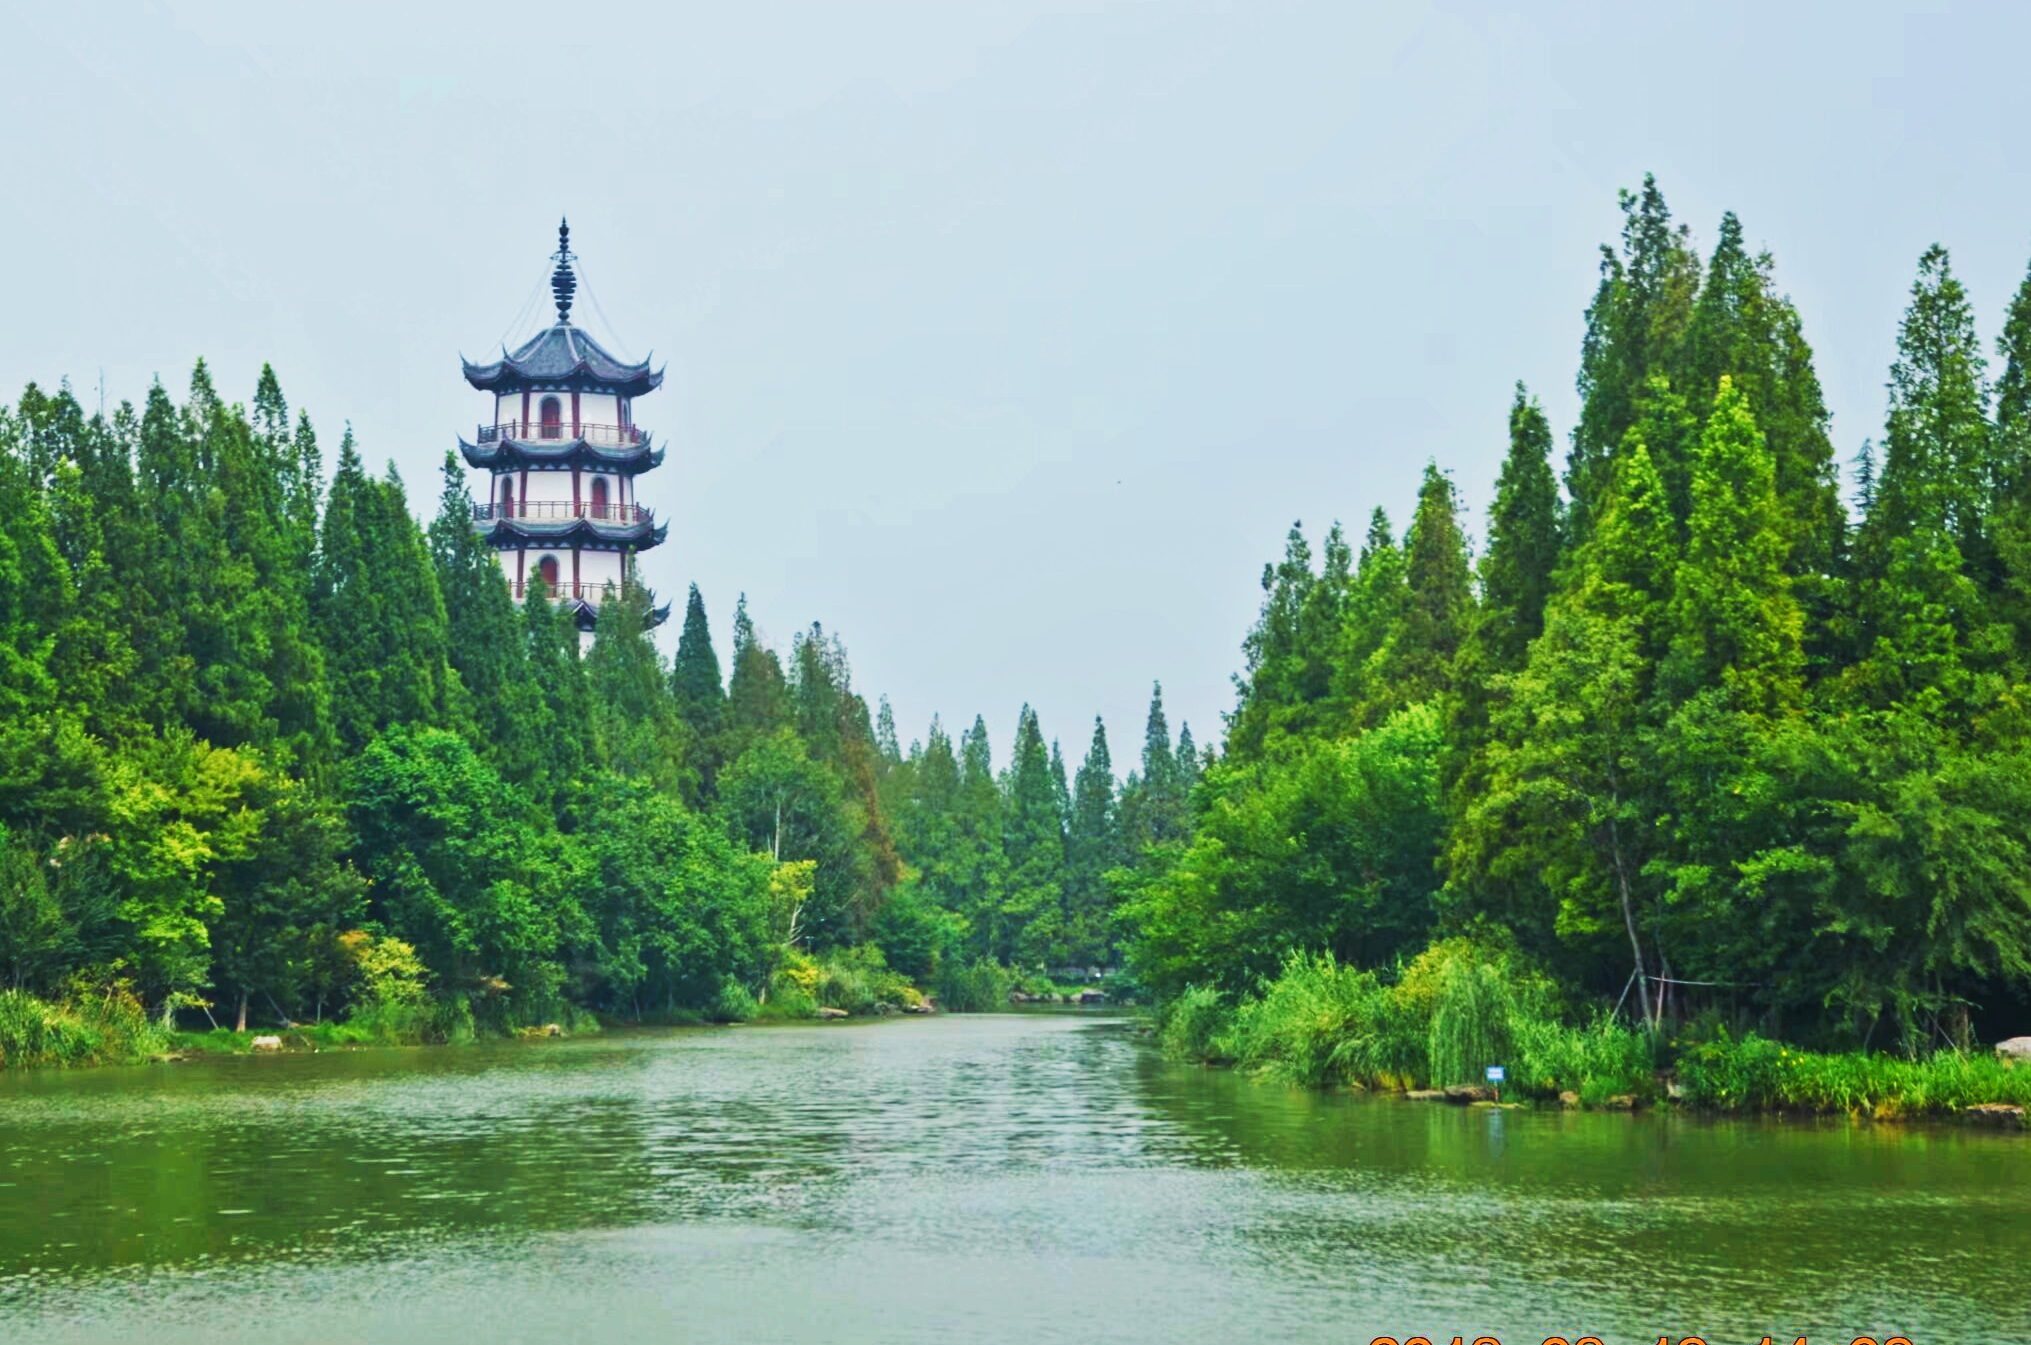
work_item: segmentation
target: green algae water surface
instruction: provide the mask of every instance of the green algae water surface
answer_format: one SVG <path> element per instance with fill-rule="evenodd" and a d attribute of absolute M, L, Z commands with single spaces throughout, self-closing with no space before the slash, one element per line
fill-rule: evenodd
<path fill-rule="evenodd" d="M 1121 1022 L 1058 1016 L 991 1016 L 612 1036 L 551 1044 L 255 1058 L 0 1078 L 0 1339 L 9 1342 L 600 1342 L 939 1342 L 1333 1341 L 1491 1336 L 1507 1345 L 1592 1334 L 1610 1345 L 1696 1335 L 1711 1343 L 1905 1337 L 1919 1345 L 2031 1339 L 2031 1138 L 1949 1129 L 1476 1110 L 1296 1090 L 1159 1061 Z"/>

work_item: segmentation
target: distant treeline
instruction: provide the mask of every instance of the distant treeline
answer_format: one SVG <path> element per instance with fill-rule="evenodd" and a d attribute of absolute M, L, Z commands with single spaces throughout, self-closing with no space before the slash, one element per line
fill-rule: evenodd
<path fill-rule="evenodd" d="M 250 407 L 224 402 L 202 362 L 180 407 L 158 383 L 140 406 L 89 417 L 70 392 L 28 388 L 0 431 L 0 985 L 55 1000 L 141 999 L 166 1022 L 207 1012 L 234 1023 L 445 1010 L 500 1029 L 582 1009 L 743 1017 L 788 970 L 791 991 L 822 985 L 810 958 L 853 948 L 841 977 L 861 985 L 871 965 L 956 991 L 1007 985 L 981 969 L 1111 965 L 1118 961 L 1106 873 L 1149 843 L 1181 837 L 1200 757 L 1153 703 L 1142 770 L 1119 789 L 1100 724 L 1075 780 L 1027 707 L 999 773 L 981 719 L 955 743 L 938 723 L 904 756 L 885 702 L 872 721 L 838 640 L 813 625 L 782 658 L 760 641 L 742 601 L 726 682 L 694 587 L 673 661 L 649 640 L 650 594 L 611 594 L 583 659 L 575 627 L 537 591 L 517 608 L 493 553 L 475 532 L 464 475 L 448 455 L 437 518 L 420 528 L 397 475 L 370 476 L 348 428 L 327 487 L 318 436 L 264 367 Z"/>
<path fill-rule="evenodd" d="M 1195 840 L 1162 848 L 1125 880 L 1135 970 L 1155 990 L 1255 995 L 1295 947 L 1393 976 L 1436 936 L 1467 936 L 1495 967 L 1524 958 L 1591 1002 L 1655 1022 L 1698 1015 L 1839 1046 L 1964 1042 L 1973 1010 L 2021 1013 L 2031 965 L 2031 279 L 2011 302 L 1992 364 L 1943 247 L 1924 253 L 1899 334 L 1883 436 L 1856 459 L 1850 510 L 1801 319 L 1731 214 L 1704 262 L 1650 180 L 1625 199 L 1622 247 L 1605 249 L 1580 355 L 1581 407 L 1560 483 L 1547 418 L 1520 385 L 1509 413 L 1509 443 L 1479 556 L 1471 556 L 1453 481 L 1430 466 L 1404 535 L 1377 509 L 1357 550 L 1335 525 L 1317 555 L 1295 526 L 1282 562 L 1264 569 L 1264 599 L 1222 756 L 1194 793 Z"/>

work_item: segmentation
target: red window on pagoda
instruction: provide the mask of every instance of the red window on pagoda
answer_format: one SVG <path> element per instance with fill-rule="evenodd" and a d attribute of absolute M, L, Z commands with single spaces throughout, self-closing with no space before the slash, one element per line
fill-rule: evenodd
<path fill-rule="evenodd" d="M 606 479 L 602 477 L 594 477 L 591 487 L 592 518 L 597 519 L 606 519 L 610 517 L 608 508 L 609 502 L 609 493 Z"/>
<path fill-rule="evenodd" d="M 514 517 L 514 490 L 512 481 L 504 478 L 501 483 L 501 517 Z"/>
<path fill-rule="evenodd" d="M 538 560 L 537 570 L 550 594 L 555 595 L 557 591 L 558 577 L 558 563 L 555 557 L 547 555 Z"/>
<path fill-rule="evenodd" d="M 557 397 L 545 397 L 540 404 L 540 438 L 545 439 L 556 439 L 561 437 L 561 405 Z"/>

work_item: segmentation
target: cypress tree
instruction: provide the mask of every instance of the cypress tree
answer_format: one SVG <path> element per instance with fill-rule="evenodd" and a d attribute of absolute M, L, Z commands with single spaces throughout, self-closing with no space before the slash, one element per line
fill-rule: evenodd
<path fill-rule="evenodd" d="M 736 757 L 747 742 L 791 724 L 793 716 L 786 679 L 776 654 L 760 643 L 742 594 L 737 603 L 733 626 L 732 671 L 728 689 L 727 722 L 731 740 L 724 754 L 727 761 Z"/>
<path fill-rule="evenodd" d="M 1264 567 L 1262 582 L 1265 594 L 1261 615 L 1244 643 L 1246 670 L 1237 680 L 1239 703 L 1228 730 L 1229 751 L 1244 757 L 1260 756 L 1273 736 L 1304 733 L 1324 718 L 1341 647 L 1352 582 L 1352 553 L 1337 521 L 1324 539 L 1322 568 L 1316 576 L 1311 569 L 1311 553 L 1298 524 L 1293 525 L 1282 564 Z"/>
<path fill-rule="evenodd" d="M 1232 734 L 1235 750 L 1252 753 L 1261 750 L 1274 722 L 1288 718 L 1279 712 L 1299 701 L 1306 662 L 1300 622 L 1317 581 L 1312 568 L 1310 548 L 1299 522 L 1293 523 L 1287 536 L 1285 554 L 1280 564 L 1265 564 L 1260 581 L 1264 596 L 1258 620 L 1243 641 L 1244 673 L 1236 679 L 1239 698 Z"/>
<path fill-rule="evenodd" d="M 1178 759 L 1169 732 L 1160 683 L 1155 683 L 1147 719 L 1140 773 L 1130 776 L 1121 801 L 1122 832 L 1126 843 L 1136 852 L 1153 845 L 1186 839 L 1190 830 L 1184 782 L 1180 778 Z"/>
<path fill-rule="evenodd" d="M 471 702 L 474 747 L 508 780 L 525 788 L 537 788 L 545 752 L 541 738 L 550 728 L 542 696 L 531 676 L 527 635 L 496 553 L 473 526 L 473 503 L 464 472 L 450 452 L 443 461 L 443 486 L 439 510 L 428 531 L 428 542 L 447 615 L 449 660 Z"/>
<path fill-rule="evenodd" d="M 1113 960 L 1110 920 L 1112 901 L 1105 874 L 1126 860 L 1118 830 L 1116 786 L 1104 725 L 1098 715 L 1087 753 L 1074 779 L 1065 846 L 1064 895 L 1068 918 L 1068 934 L 1073 960 L 1107 964 Z"/>
<path fill-rule="evenodd" d="M 956 817 L 958 836 L 952 871 L 959 904 L 954 908 L 969 921 L 973 950 L 978 954 L 1002 955 L 997 946 L 1002 927 L 1001 911 L 1007 876 L 1007 861 L 1003 848 L 1003 795 L 995 779 L 987 728 L 982 717 L 978 716 L 961 742 Z"/>
<path fill-rule="evenodd" d="M 1175 754 L 1175 777 L 1181 798 L 1189 799 L 1190 792 L 1202 773 L 1202 763 L 1188 723 L 1181 723 Z"/>
<path fill-rule="evenodd" d="M 894 715 L 887 696 L 880 696 L 875 722 L 874 739 L 876 751 L 884 770 L 890 770 L 902 764 L 903 756 L 898 739 Z"/>
<path fill-rule="evenodd" d="M 43 494 L 34 481 L 32 463 L 18 443 L 0 442 L 0 496 L 9 506 L 0 510 L 0 824 L 19 829 L 41 823 L 49 783 L 42 753 L 58 732 L 60 689 L 49 666 L 55 642 L 53 634 L 65 621 L 70 603 L 69 577 L 50 525 Z"/>
<path fill-rule="evenodd" d="M 341 741 L 354 752 L 380 732 L 399 723 L 443 728 L 460 720 L 463 694 L 450 667 L 448 617 L 428 547 L 408 508 L 400 479 L 391 466 L 386 480 L 376 481 L 366 476 L 348 426 L 324 519 L 313 606 L 327 661 L 335 726 Z"/>
<path fill-rule="evenodd" d="M 962 911 L 966 905 L 962 887 L 967 864 L 960 852 L 959 806 L 960 784 L 959 765 L 950 738 L 934 715 L 921 751 L 913 752 L 908 793 L 895 815 L 897 843 L 903 857 L 919 874 L 919 890 L 936 905 L 948 911 Z"/>
<path fill-rule="evenodd" d="M 1483 666 L 1489 673 L 1520 669 L 1529 644 L 1542 631 L 1544 607 L 1552 591 L 1561 545 L 1561 508 L 1556 480 L 1550 464 L 1552 433 L 1543 411 L 1519 381 L 1509 419 L 1510 446 L 1497 482 L 1495 499 L 1490 511 L 1488 550 L 1480 562 L 1481 604 L 1474 630 Z"/>
<path fill-rule="evenodd" d="M 2027 274 L 2008 308 L 1997 349 L 2004 366 L 1995 388 L 1996 502 L 1992 510 L 1999 565 L 1999 611 L 2013 626 L 2016 639 L 2016 680 L 2022 680 L 2026 664 L 2031 662 L 2031 274 Z"/>
<path fill-rule="evenodd" d="M 1992 437 L 1987 421 L 1989 392 L 1970 299 L 1951 269 L 1947 250 L 1935 244 L 1920 258 L 1918 279 L 1899 333 L 1899 356 L 1890 373 L 1891 402 L 1875 504 L 1863 528 L 1863 564 L 1881 570 L 1890 540 L 1921 529 L 1943 529 L 1966 556 L 1983 549 L 1982 522 L 1992 485 Z"/>
<path fill-rule="evenodd" d="M 1621 254 L 1606 245 L 1601 250 L 1601 280 L 1589 309 L 1577 385 L 1582 401 L 1565 480 L 1572 503 L 1570 541 L 1576 543 L 1590 532 L 1598 513 L 1597 499 L 1611 480 L 1613 459 L 1630 426 L 1638 419 L 1641 396 L 1653 372 L 1668 372 L 1670 358 L 1690 322 L 1701 270 L 1683 227 L 1673 229 L 1667 206 L 1653 176 L 1646 173 L 1641 192 L 1621 194 L 1624 223 Z"/>
<path fill-rule="evenodd" d="M 1776 291 L 1773 258 L 1766 252 L 1752 257 L 1745 248 L 1740 220 L 1731 212 L 1725 214 L 1688 333 L 1680 384 L 1703 410 L 1726 375 L 1745 400 L 1765 439 L 1773 465 L 1774 486 L 1787 543 L 1786 572 L 1805 583 L 1814 603 L 1830 601 L 1827 578 L 1837 560 L 1845 527 L 1826 406 L 1797 310 Z"/>
<path fill-rule="evenodd" d="M 1803 695 L 1802 619 L 1785 570 L 1791 543 L 1775 487 L 1774 463 L 1744 394 L 1723 374 L 1714 410 L 1701 439 L 1693 473 L 1693 504 L 1685 551 L 1677 566 L 1668 616 L 1671 632 L 1663 680 L 1680 700 L 1708 688 L 1722 693 L 1735 708 L 1765 714 L 1799 706 Z"/>
<path fill-rule="evenodd" d="M 791 666 L 790 694 L 797 728 L 813 758 L 836 766 L 842 761 L 844 747 L 841 721 L 842 701 L 850 678 L 844 651 L 836 639 L 828 638 L 819 623 L 814 622 L 809 630 L 794 639 Z"/>
<path fill-rule="evenodd" d="M 315 432 L 307 413 L 299 411 L 291 446 L 294 467 L 288 476 L 288 488 L 285 507 L 288 520 L 302 554 L 309 557 L 316 549 L 323 495 L 322 459 Z"/>
<path fill-rule="evenodd" d="M 653 599 L 646 589 L 630 580 L 601 604 L 584 673 L 594 712 L 595 730 L 609 767 L 622 775 L 645 780 L 662 792 L 675 796 L 696 791 L 696 776 L 687 763 L 690 732 L 670 691 L 669 674 L 649 635 Z"/>
<path fill-rule="evenodd" d="M 1899 334 L 1898 359 L 1892 366 L 1883 463 L 1857 541 L 1861 658 L 1847 678 L 1851 692 L 1869 704 L 1886 707 L 1932 687 L 1951 701 L 1970 693 L 1968 661 L 1989 662 L 2005 647 L 1991 628 L 1991 593 L 1983 590 L 1999 555 L 1984 521 L 1996 471 L 1996 437 L 1987 419 L 1988 391 L 1969 298 L 1952 273 L 1946 251 L 1936 245 L 1925 252 Z"/>
<path fill-rule="evenodd" d="M 1619 455 L 1592 534 L 1572 559 L 1569 585 L 1548 603 L 1544 633 L 1530 648 L 1526 668 L 1512 679 L 1507 699 L 1495 707 L 1484 789 L 1472 799 L 1450 837 L 1447 860 L 1453 892 L 1479 892 L 1481 910 L 1511 928 L 1527 946 L 1554 956 L 1566 945 L 1586 968 L 1632 959 L 1639 1004 L 1647 1019 L 1653 1012 L 1653 892 L 1645 867 L 1657 852 L 1654 820 L 1665 814 L 1652 747 L 1655 723 L 1652 688 L 1677 549 L 1666 489 L 1646 451 L 1639 443 Z"/>
<path fill-rule="evenodd" d="M 1458 501 L 1450 479 L 1433 464 L 1428 464 L 1405 550 L 1403 615 L 1382 656 L 1380 676 L 1369 680 L 1359 716 L 1363 724 L 1377 724 L 1402 706 L 1427 700 L 1450 689 L 1451 666 L 1473 617 L 1471 564 L 1458 518 Z"/>
<path fill-rule="evenodd" d="M 136 473 L 140 507 L 146 519 L 142 582 L 146 589 L 152 613 L 138 632 L 142 674 L 153 673 L 161 692 L 154 698 L 155 728 L 162 731 L 181 723 L 181 710 L 192 700 L 196 669 L 186 641 L 189 562 L 197 505 L 197 470 L 174 405 L 158 380 L 151 386 L 137 432 Z"/>
<path fill-rule="evenodd" d="M 536 793 L 555 801 L 602 760 L 591 696 L 581 662 L 579 633 L 569 609 L 552 604 L 540 573 L 532 577 L 525 591 L 522 612 L 528 675 L 540 701 L 540 710 L 532 709 L 540 751 Z"/>
<path fill-rule="evenodd" d="M 1065 928 L 1061 882 L 1065 859 L 1058 794 L 1036 714 L 1026 704 L 1021 711 L 1009 772 L 1003 821 L 1003 851 L 1007 860 L 1007 879 L 993 951 L 999 956 L 1023 965 L 1061 964 L 1065 955 Z"/>
<path fill-rule="evenodd" d="M 726 701 L 721 667 L 713 646 L 703 600 L 696 583 L 689 588 L 685 616 L 672 669 L 671 685 L 679 711 L 701 742 L 720 732 Z"/>
<path fill-rule="evenodd" d="M 1372 513 L 1344 608 L 1344 618 L 1332 679 L 1332 695 L 1338 720 L 1354 727 L 1372 696 L 1380 693 L 1385 671 L 1381 663 L 1402 621 L 1407 597 L 1404 553 L 1395 540 L 1388 514 L 1378 506 Z"/>
<path fill-rule="evenodd" d="M 298 763 L 324 762 L 331 749 L 330 709 L 322 649 L 310 624 L 307 555 L 284 518 L 282 461 L 267 430 L 287 416 L 272 369 L 267 369 L 256 402 L 264 427 L 252 426 L 238 408 L 220 407 L 200 364 L 192 399 L 203 415 L 200 459 L 210 466 L 206 513 L 216 520 L 217 583 L 211 587 L 216 606 L 215 653 L 209 660 L 194 649 L 209 684 L 242 688 L 237 710 L 222 712 L 233 701 L 229 692 L 203 696 L 198 716 L 186 716 L 193 728 L 216 744 L 281 744 Z"/>
<path fill-rule="evenodd" d="M 134 644 L 136 628 L 152 603 L 142 584 L 147 578 L 127 449 L 133 426 L 132 409 L 123 407 L 112 427 L 100 416 L 88 422 L 67 387 L 49 399 L 32 384 L 23 392 L 20 430 L 45 446 L 39 457 L 50 464 L 46 506 L 52 537 L 66 567 L 73 597 L 50 653 L 49 669 L 88 731 L 107 741 L 127 741 L 139 736 L 151 720 L 148 707 L 157 687 L 139 676 L 141 657 Z M 20 489 L 34 489 L 25 466 Z"/>

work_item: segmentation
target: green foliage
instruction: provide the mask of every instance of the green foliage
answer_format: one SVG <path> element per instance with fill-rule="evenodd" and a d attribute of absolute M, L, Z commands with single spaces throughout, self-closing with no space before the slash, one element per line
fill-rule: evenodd
<path fill-rule="evenodd" d="M 587 916 L 570 894 L 567 860 L 497 774 L 460 736 L 441 730 L 401 727 L 375 738 L 347 770 L 348 813 L 357 836 L 356 861 L 372 881 L 374 915 L 412 941 L 437 985 L 472 998 L 477 1019 L 501 1027 L 541 1020 L 553 1011 L 566 974 L 557 953 L 561 942 L 583 937 Z"/>
<path fill-rule="evenodd" d="M 838 640 L 815 627 L 795 645 L 790 676 L 739 609 L 731 696 L 723 692 L 700 597 L 693 589 L 675 666 L 665 667 L 650 637 L 651 595 L 631 585 L 611 596 L 585 658 L 572 613 L 533 583 L 518 614 L 496 555 L 472 524 L 472 494 L 453 459 L 426 538 L 396 477 L 370 478 L 348 431 L 327 490 L 317 436 L 264 367 L 249 409 L 225 403 L 200 363 L 182 406 L 156 385 L 143 406 L 89 419 L 68 391 L 25 390 L 19 410 L 0 417 L 0 754 L 0 984 L 40 996 L 59 1035 L 92 1018 L 70 1008 L 77 977 L 131 986 L 162 1025 L 222 1007 L 235 1027 L 206 1048 L 243 1049 L 250 1020 L 322 1041 L 445 1040 L 583 1016 L 586 1005 L 631 1017 L 745 1019 L 800 946 L 853 948 L 871 930 L 919 976 L 965 960 L 971 925 L 944 894 L 888 906 L 905 873 L 887 816 L 906 779 L 892 729 L 876 735 Z M 842 962 L 838 984 L 872 986 L 884 1003 L 915 992 L 874 953 Z M 967 825 L 999 849 L 1003 810 L 992 773 Z M 115 1056 L 124 1048 L 34 1044 L 26 1057 Z"/>
<path fill-rule="evenodd" d="M 1348 738 L 1293 740 L 1272 759 L 1256 764 L 1219 763 L 1207 773 L 1197 836 L 1172 864 L 1127 877 L 1124 916 L 1138 933 L 1130 962 L 1140 982 L 1161 994 L 1174 994 L 1194 983 L 1239 990 L 1276 971 L 1289 948 L 1310 943 L 1359 966 L 1380 966 L 1424 941 L 1433 924 L 1434 861 L 1443 834 L 1436 771 L 1441 728 L 1436 709 L 1425 704 L 1403 710 L 1377 729 Z"/>
<path fill-rule="evenodd" d="M 940 967 L 935 984 L 936 1000 L 942 1010 L 961 1013 L 990 1012 L 1006 1009 L 1014 977 L 1004 968 L 987 957 L 979 957 L 963 965 L 956 958 Z"/>
<path fill-rule="evenodd" d="M 349 427 L 342 443 L 319 539 L 318 563 L 311 605 L 327 657 L 334 720 L 341 743 L 356 752 L 382 731 L 398 725 L 446 726 L 454 721 L 454 677 L 449 663 L 450 635 L 442 591 L 423 535 L 409 512 L 403 486 L 392 470 L 384 481 L 367 477 Z"/>
<path fill-rule="evenodd" d="M 1750 1032 L 1738 1039 L 1724 1035 L 1686 1048 L 1677 1061 L 1678 1077 L 1687 1103 L 1725 1111 L 1782 1111 L 1856 1113 L 1884 1118 L 1953 1114 L 1981 1104 L 2031 1105 L 2031 1070 L 2011 1069 L 1991 1056 L 1949 1051 L 1913 1058 L 1860 1054 L 1833 1055 L 1802 1051 Z"/>
<path fill-rule="evenodd" d="M 609 593 L 601 605 L 592 646 L 583 669 L 595 716 L 595 729 L 609 767 L 621 774 L 644 780 L 666 794 L 696 796 L 698 774 L 688 761 L 694 736 L 670 692 L 668 672 L 650 637 L 651 597 L 645 589 L 630 581 L 616 593 Z"/>
<path fill-rule="evenodd" d="M 1222 1042 L 1234 1025 L 1234 1012 L 1217 989 L 1207 986 L 1191 986 L 1163 1003 L 1158 1016 L 1157 1033 L 1159 1044 L 1165 1053 L 1175 1059 L 1214 1062 L 1224 1059 Z"/>
<path fill-rule="evenodd" d="M 734 842 L 723 829 L 642 781 L 603 775 L 592 780 L 574 812 L 575 829 L 567 855 L 575 891 L 589 927 L 576 934 L 572 995 L 578 1002 L 634 1017 L 685 1010 L 711 1014 L 725 999 L 727 982 L 755 989 L 765 986 L 778 933 L 774 927 L 776 880 L 784 868 Z"/>
<path fill-rule="evenodd" d="M 738 602 L 725 684 L 696 589 L 668 666 L 650 636 L 653 596 L 631 584 L 606 603 L 585 659 L 573 616 L 533 582 L 518 618 L 454 462 L 426 542 L 397 477 L 370 478 L 348 431 L 326 488 L 316 433 L 264 368 L 248 408 L 226 402 L 201 364 L 181 406 L 161 387 L 107 415 L 31 386 L 0 424 L 0 978 L 55 1008 L 58 1039 L 91 985 L 126 984 L 163 1026 L 204 1006 L 394 1039 L 444 1039 L 599 1011 L 676 1020 L 876 1005 L 922 982 L 955 1008 L 993 1008 L 1069 967 L 1128 965 L 1140 989 L 1189 1008 L 1190 1041 L 1306 1081 L 1466 1080 L 1486 1054 L 1508 1055 L 1520 1088 L 1643 1091 L 1654 1040 L 1703 1011 L 1774 1038 L 1837 1047 L 1968 1041 L 1975 1007 L 2022 1000 L 2031 967 L 2031 279 L 2006 310 L 1993 387 L 1970 296 L 1937 246 L 1921 257 L 1892 365 L 1882 454 L 1848 526 L 1804 323 L 1731 214 L 1704 262 L 1649 178 L 1631 195 L 1588 313 L 1562 505 L 1546 416 L 1519 386 L 1478 566 L 1453 480 L 1430 463 L 1402 534 L 1378 506 L 1358 544 L 1335 523 L 1315 544 L 1295 525 L 1270 566 L 1219 752 L 1172 728 L 1155 687 L 1137 768 L 1121 782 L 1099 723 L 1076 775 L 1027 707 L 999 771 L 982 717 L 903 749 L 887 702 L 872 716 L 838 637 L 813 623 L 779 653 Z"/>
<path fill-rule="evenodd" d="M 840 1009 L 856 1016 L 889 1011 L 921 999 L 907 977 L 888 967 L 879 947 L 871 943 L 831 950 L 817 962 L 813 996 L 819 1006 Z"/>
<path fill-rule="evenodd" d="M 17 989 L 0 990 L 0 1068 L 22 1068 L 43 1065 L 80 1065 L 130 1061 L 166 1048 L 167 1037 L 149 1021 L 139 1000 L 125 987 L 117 984 L 101 988 L 79 987 L 78 993 L 53 1003 Z"/>
<path fill-rule="evenodd" d="M 1002 848 L 1008 864 L 1002 903 L 994 915 L 988 951 L 1001 960 L 1020 965 L 1063 965 L 1069 955 L 1062 888 L 1064 862 L 1064 817 L 1036 715 L 1025 705 L 1020 716 L 1014 752 L 1005 789 Z"/>

